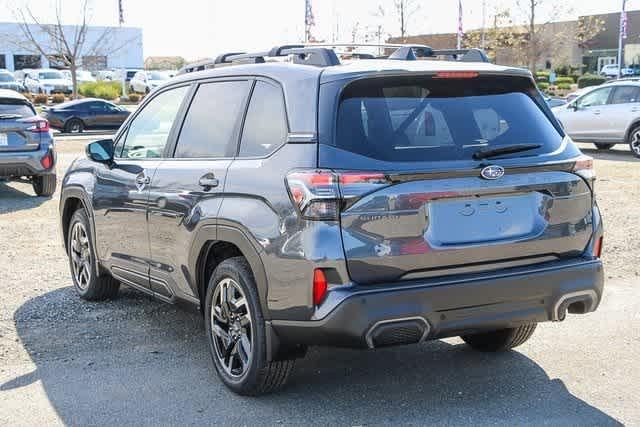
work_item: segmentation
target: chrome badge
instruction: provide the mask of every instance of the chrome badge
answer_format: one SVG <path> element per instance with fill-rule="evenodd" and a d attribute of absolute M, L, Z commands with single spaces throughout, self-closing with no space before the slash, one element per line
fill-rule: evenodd
<path fill-rule="evenodd" d="M 486 179 L 489 180 L 493 180 L 501 178 L 504 174 L 504 168 L 500 166 L 495 165 L 491 165 L 486 167 L 481 170 L 481 176 Z"/>

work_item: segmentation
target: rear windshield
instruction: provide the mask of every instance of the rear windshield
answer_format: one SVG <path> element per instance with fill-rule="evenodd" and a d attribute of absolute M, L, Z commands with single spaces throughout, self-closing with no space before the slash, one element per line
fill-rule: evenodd
<path fill-rule="evenodd" d="M 542 110 L 544 101 L 527 78 L 512 78 L 480 77 L 460 79 L 439 79 L 428 76 L 414 77 L 396 77 L 359 80 L 347 86 L 341 95 L 333 144 L 338 148 L 379 160 L 397 162 L 456 160 L 470 160 L 476 151 L 514 144 L 541 144 L 540 149 L 510 154 L 501 157 L 533 156 L 554 151 L 561 145 L 563 136 Z"/>
<path fill-rule="evenodd" d="M 33 110 L 31 106 L 25 104 L 6 102 L 0 101 L 0 117 L 4 115 L 18 115 L 21 117 L 30 117 L 35 115 L 35 111 Z"/>
<path fill-rule="evenodd" d="M 38 78 L 42 80 L 59 79 L 63 79 L 64 77 L 62 73 L 61 72 L 53 71 L 49 71 L 47 72 L 42 72 L 38 73 Z"/>

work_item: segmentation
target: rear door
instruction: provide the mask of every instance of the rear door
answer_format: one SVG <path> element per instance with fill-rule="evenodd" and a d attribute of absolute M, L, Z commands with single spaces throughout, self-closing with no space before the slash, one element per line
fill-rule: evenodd
<path fill-rule="evenodd" d="M 640 115 L 640 86 L 615 86 L 609 101 L 610 109 L 610 139 L 615 140 L 619 142 L 623 142 L 626 136 L 626 131 L 636 120 Z"/>
<path fill-rule="evenodd" d="M 200 226 L 214 224 L 221 205 L 228 167 L 236 153 L 242 119 L 253 80 L 244 79 L 206 82 L 194 87 L 194 92 L 175 145 L 173 157 L 161 162 L 151 182 L 149 221 L 152 262 L 150 274 L 152 287 L 155 293 L 170 300 L 176 294 L 182 297 L 198 297 L 194 279 L 184 268 L 189 265 L 189 250 Z"/>
<path fill-rule="evenodd" d="M 12 99 L 0 99 L 0 152 L 17 151 L 30 151 L 39 149 L 40 139 L 40 133 L 30 131 L 36 124 L 29 119 L 37 115 L 31 105 L 24 101 Z"/>
<path fill-rule="evenodd" d="M 604 138 L 611 134 L 611 106 L 607 104 L 613 89 L 612 87 L 604 87 L 592 91 L 579 98 L 575 102 L 576 108 L 567 107 L 566 113 L 562 115 L 561 119 L 566 131 L 571 137 L 581 141 L 591 141 Z"/>
<path fill-rule="evenodd" d="M 561 169 L 536 167 L 565 149 L 577 157 L 579 151 L 567 142 L 528 79 L 511 77 L 439 78 L 410 76 L 359 80 L 345 87 L 340 98 L 334 139 L 327 138 L 327 128 L 321 128 L 320 167 L 330 168 L 338 175 L 343 199 L 340 221 L 347 264 L 352 279 L 362 284 L 480 271 L 538 263 L 581 255 L 591 236 L 591 193 L 583 178 Z M 473 153 L 514 144 L 537 144 L 537 148 L 488 160 L 475 160 Z M 479 172 L 492 165 L 494 171 L 513 163 L 521 165 L 506 169 L 505 176 Z M 331 95 L 333 89 L 321 89 L 321 100 Z"/>
<path fill-rule="evenodd" d="M 116 157 L 113 165 L 97 165 L 95 189 L 93 191 L 93 207 L 96 213 L 94 217 L 96 229 L 96 244 L 100 260 L 122 281 L 145 290 L 149 290 L 149 267 L 150 257 L 148 223 L 149 186 L 157 167 L 165 156 L 168 143 L 175 136 L 176 128 L 175 120 L 182 108 L 189 86 L 183 86 L 165 90 L 146 103 L 128 125 L 116 145 Z"/>

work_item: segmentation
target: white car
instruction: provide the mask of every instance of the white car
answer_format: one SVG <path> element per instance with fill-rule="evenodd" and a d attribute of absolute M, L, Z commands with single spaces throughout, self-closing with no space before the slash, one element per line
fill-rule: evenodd
<path fill-rule="evenodd" d="M 24 85 L 26 90 L 31 93 L 43 93 L 49 95 L 55 93 L 71 94 L 73 90 L 73 86 L 71 80 L 66 78 L 61 71 L 52 69 L 40 69 L 38 70 L 33 70 L 26 74 L 24 81 Z"/>
<path fill-rule="evenodd" d="M 133 77 L 129 83 L 131 92 L 143 93 L 147 93 L 164 83 L 170 78 L 167 73 L 158 71 L 138 71 Z"/>
<path fill-rule="evenodd" d="M 618 77 L 618 65 L 614 64 L 609 64 L 602 67 L 600 71 L 600 75 L 604 77 L 610 78 L 614 78 Z M 630 68 L 622 68 L 622 76 L 634 76 L 634 70 Z"/>
<path fill-rule="evenodd" d="M 78 84 L 81 84 L 87 82 L 94 82 L 97 80 L 92 76 L 91 72 L 84 70 L 76 70 L 76 79 Z M 63 75 L 70 80 L 72 80 L 71 71 L 69 70 L 62 70 Z"/>

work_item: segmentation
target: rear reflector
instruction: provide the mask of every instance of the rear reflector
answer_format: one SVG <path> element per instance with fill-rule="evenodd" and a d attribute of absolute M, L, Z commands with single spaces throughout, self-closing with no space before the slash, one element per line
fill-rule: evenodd
<path fill-rule="evenodd" d="M 597 258 L 601 257 L 602 248 L 603 244 L 603 236 L 600 236 L 594 243 L 592 249 L 592 255 Z"/>
<path fill-rule="evenodd" d="M 445 79 L 464 79 L 475 78 L 479 76 L 479 72 L 467 71 L 440 71 L 442 72 L 437 72 L 434 78 Z"/>
<path fill-rule="evenodd" d="M 43 168 L 48 169 L 52 167 L 53 163 L 53 159 L 51 151 L 49 151 L 45 156 L 41 158 L 40 162 L 43 167 Z"/>
<path fill-rule="evenodd" d="M 324 273 L 322 269 L 314 269 L 313 286 L 313 302 L 314 306 L 320 305 L 324 299 L 327 293 L 328 287 L 327 281 Z"/>

